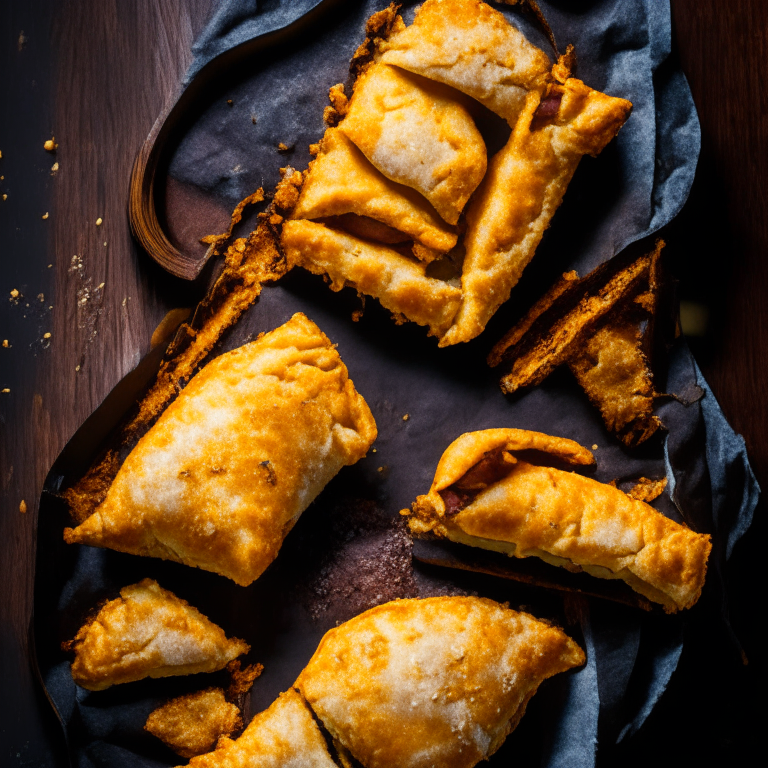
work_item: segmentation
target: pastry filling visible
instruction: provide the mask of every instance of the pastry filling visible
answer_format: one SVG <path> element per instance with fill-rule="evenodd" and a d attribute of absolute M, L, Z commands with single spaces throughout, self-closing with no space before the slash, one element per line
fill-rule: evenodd
<path fill-rule="evenodd" d="M 504 478 L 510 473 L 517 461 L 515 457 L 503 447 L 499 447 L 488 452 L 459 479 L 454 484 L 438 492 L 445 503 L 445 515 L 450 516 L 455 515 L 470 504 L 482 490 Z"/>

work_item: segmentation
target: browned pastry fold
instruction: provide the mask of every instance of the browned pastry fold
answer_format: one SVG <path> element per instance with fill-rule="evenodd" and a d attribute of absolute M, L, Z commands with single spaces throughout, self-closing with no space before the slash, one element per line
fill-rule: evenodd
<path fill-rule="evenodd" d="M 551 564 L 609 579 L 622 579 L 635 591 L 672 612 L 691 607 L 698 599 L 703 588 L 711 545 L 709 535 L 696 533 L 664 516 L 642 501 L 636 500 L 615 487 L 551 466 L 527 454 L 520 455 L 521 430 L 493 429 L 463 435 L 451 444 L 441 458 L 429 493 L 417 499 L 408 515 L 411 529 L 417 535 L 432 534 L 461 543 L 521 557 L 536 556 Z M 586 463 L 587 451 L 571 441 L 561 440 L 560 459 L 565 457 L 562 447 L 569 443 L 574 454 L 571 463 Z M 537 440 L 542 440 L 540 433 L 530 433 Z"/>
<path fill-rule="evenodd" d="M 378 606 L 328 632 L 295 684 L 336 742 L 365 768 L 428 768 L 471 768 L 494 753 L 522 718 L 527 703 L 544 679 L 584 663 L 584 655 L 578 645 L 559 629 L 490 600 L 474 597 L 438 597 L 397 601 Z"/>
<path fill-rule="evenodd" d="M 66 647 L 76 653 L 71 669 L 72 677 L 79 686 L 93 691 L 102 690 L 111 686 L 143 679 L 217 671 L 241 654 L 248 652 L 250 646 L 240 639 L 228 639 L 223 630 L 186 602 L 148 578 L 139 583 L 122 589 L 119 598 L 108 602 L 78 632 L 76 636 Z"/>
<path fill-rule="evenodd" d="M 478 335 L 501 304 L 506 301 L 530 260 L 562 199 L 581 158 L 585 153 L 596 157 L 618 132 L 631 111 L 631 103 L 593 90 L 575 78 L 569 78 L 563 84 L 553 83 L 543 100 L 537 92 L 531 92 L 507 144 L 491 161 L 486 175 L 467 211 L 466 253 L 462 275 L 462 304 L 451 328 L 441 340 L 441 347 L 467 341 Z"/>
<path fill-rule="evenodd" d="M 367 68 L 356 81 L 346 117 L 339 123 L 339 128 L 382 174 L 393 181 L 412 188 L 422 194 L 449 224 L 456 224 L 466 202 L 477 187 L 486 171 L 487 159 L 485 144 L 468 111 L 456 98 L 457 94 L 443 85 L 378 62 Z"/>
<path fill-rule="evenodd" d="M 144 728 L 182 757 L 188 758 L 205 753 L 214 748 L 220 737 L 229 735 L 234 731 L 242 727 L 239 707 L 227 701 L 222 688 L 209 688 L 172 699 L 151 712 L 147 719 Z"/>
<path fill-rule="evenodd" d="M 409 27 L 401 26 L 380 44 L 380 60 L 453 87 L 478 101 L 513 125 L 524 106 L 529 91 L 543 92 L 551 64 L 545 53 L 530 43 L 520 31 L 509 23 L 501 13 L 480 0 L 426 0 L 417 10 L 414 21 Z"/>
<path fill-rule="evenodd" d="M 274 559 L 284 539 L 299 516 L 341 468 L 362 458 L 376 436 L 376 424 L 364 399 L 357 392 L 333 344 L 306 316 L 297 313 L 285 324 L 249 344 L 216 358 L 197 374 L 131 452 L 120 469 L 103 502 L 79 527 L 65 530 L 65 541 L 173 560 L 222 574 L 242 585 L 251 584 Z"/>
<path fill-rule="evenodd" d="M 321 142 L 316 159 L 310 163 L 298 202 L 291 215 L 293 219 L 316 219 L 353 214 L 372 218 L 403 234 L 390 242 L 401 242 L 412 239 L 435 251 L 447 252 L 456 244 L 457 235 L 450 226 L 443 221 L 431 205 L 418 193 L 408 187 L 391 181 L 377 170 L 339 129 L 329 128 Z"/>
<path fill-rule="evenodd" d="M 328 751 L 324 738 L 309 709 L 298 692 L 291 689 L 283 694 L 266 710 L 255 717 L 237 740 L 221 739 L 217 748 L 212 752 L 193 758 L 189 764 L 190 768 L 337 768 Z"/>
<path fill-rule="evenodd" d="M 291 220 L 284 223 L 282 244 L 290 266 L 300 266 L 315 274 L 328 275 L 332 289 L 337 291 L 348 285 L 360 292 L 377 298 L 384 307 L 394 313 L 402 314 L 418 324 L 428 326 L 431 333 L 439 336 L 448 328 L 458 308 L 461 295 L 460 289 L 450 283 L 426 276 L 427 263 L 404 255 L 386 246 L 363 240 L 319 223 L 303 220 Z"/>

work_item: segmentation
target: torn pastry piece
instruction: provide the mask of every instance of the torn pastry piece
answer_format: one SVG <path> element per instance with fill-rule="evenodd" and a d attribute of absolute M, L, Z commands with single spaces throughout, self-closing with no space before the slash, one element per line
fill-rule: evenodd
<path fill-rule="evenodd" d="M 313 322 L 301 313 L 256 341 L 212 360 L 193 378 L 126 458 L 101 505 L 78 528 L 65 530 L 65 541 L 177 561 L 225 575 L 244 587 L 257 578 L 275 558 L 284 539 L 300 515 L 342 467 L 362 459 L 376 436 L 376 424 L 362 396 L 357 392 L 334 345 Z"/>
<path fill-rule="evenodd" d="M 418 324 L 428 326 L 432 334 L 440 336 L 450 325 L 459 305 L 461 292 L 458 287 L 447 282 L 427 276 L 427 264 L 402 254 L 392 248 L 366 241 L 316 222 L 305 220 L 289 220 L 283 226 L 282 245 L 290 266 L 300 266 L 315 274 L 328 275 L 332 289 L 337 291 L 348 285 L 360 292 L 378 299 L 386 309 L 405 316 Z"/>
<path fill-rule="evenodd" d="M 325 740 L 309 709 L 298 692 L 292 689 L 284 693 L 266 710 L 255 717 L 237 740 L 222 738 L 214 751 L 193 758 L 188 765 L 192 768 L 337 768 L 328 751 Z"/>
<path fill-rule="evenodd" d="M 446 222 L 455 225 L 463 208 L 485 174 L 487 161 L 485 144 L 469 112 L 458 100 L 462 96 L 440 84 L 384 64 L 372 64 L 357 78 L 346 116 L 339 125 L 339 129 L 357 146 L 374 166 L 389 179 L 414 189 L 424 196 Z"/>
<path fill-rule="evenodd" d="M 551 564 L 603 578 L 624 580 L 632 589 L 672 613 L 693 606 L 699 598 L 704 583 L 711 544 L 709 535 L 699 534 L 665 517 L 643 501 L 635 500 L 617 488 L 552 466 L 550 461 L 525 453 L 520 455 L 521 431 L 497 429 L 467 434 L 452 443 L 442 456 L 429 494 L 418 497 L 409 513 L 411 530 L 418 535 L 431 534 L 463 544 L 501 552 L 516 557 L 536 556 Z M 584 464 L 588 451 L 572 441 L 561 440 L 557 458 L 568 458 L 564 446 L 570 442 L 574 464 Z"/>
<path fill-rule="evenodd" d="M 494 753 L 523 716 L 527 703 L 544 680 L 585 662 L 582 650 L 560 629 L 486 599 L 474 597 L 437 597 L 394 601 L 372 609 L 328 632 L 295 684 L 336 743 L 366 768 L 421 768 L 434 765 L 443 768 L 471 768 Z"/>
<path fill-rule="evenodd" d="M 315 160 L 310 163 L 298 202 L 292 213 L 293 219 L 318 219 L 353 214 L 358 217 L 366 217 L 387 226 L 391 231 L 354 230 L 351 221 L 342 222 L 341 226 L 360 236 L 391 243 L 400 243 L 413 240 L 434 251 L 444 253 L 455 247 L 457 235 L 453 228 L 444 222 L 432 206 L 417 191 L 392 181 L 377 170 L 362 153 L 339 129 L 329 128 L 320 144 L 319 152 Z"/>
<path fill-rule="evenodd" d="M 580 280 L 573 272 L 564 276 L 491 351 L 488 360 L 490 366 L 505 364 L 508 370 L 501 380 L 502 391 L 510 394 L 519 388 L 541 383 L 558 365 L 567 364 L 592 402 L 600 411 L 607 428 L 627 446 L 635 446 L 645 441 L 663 425 L 652 413 L 656 396 L 650 362 L 660 293 L 659 261 L 664 242 L 659 240 L 654 250 L 622 266 L 604 265 Z"/>
<path fill-rule="evenodd" d="M 427 0 L 418 9 L 413 23 L 406 27 L 402 25 L 389 38 L 380 44 L 380 61 L 390 64 L 453 87 L 478 101 L 514 125 L 524 105 L 529 91 L 544 92 L 551 64 L 547 55 L 535 46 L 499 12 L 480 0 Z"/>
<path fill-rule="evenodd" d="M 562 199 L 581 158 L 585 154 L 596 156 L 618 132 L 631 111 L 632 103 L 593 90 L 574 78 L 568 78 L 564 84 L 553 83 L 542 100 L 535 91 L 528 95 L 525 107 L 506 145 L 490 162 L 487 174 L 467 210 L 466 253 L 462 275 L 462 304 L 452 327 L 441 340 L 440 345 L 445 346 L 469 340 L 477 336 L 501 304 L 505 302 L 530 260 Z"/>
<path fill-rule="evenodd" d="M 222 688 L 212 688 L 175 698 L 151 712 L 147 719 L 144 728 L 182 757 L 189 758 L 210 751 L 222 736 L 228 736 L 243 725 L 238 707 L 227 701 Z"/>
<path fill-rule="evenodd" d="M 78 632 L 76 637 L 64 647 L 76 653 L 71 668 L 72 677 L 79 686 L 93 691 L 103 690 L 113 685 L 144 679 L 216 671 L 250 649 L 248 644 L 236 638 L 228 639 L 223 630 L 186 602 L 158 585 L 154 580 L 146 579 L 138 583 L 122 589 L 119 598 L 108 602 Z"/>

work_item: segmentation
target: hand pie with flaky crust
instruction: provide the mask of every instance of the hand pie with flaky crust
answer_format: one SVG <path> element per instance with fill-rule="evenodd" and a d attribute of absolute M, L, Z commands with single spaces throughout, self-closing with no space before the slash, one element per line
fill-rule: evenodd
<path fill-rule="evenodd" d="M 274 560 L 284 539 L 296 520 L 341 468 L 362 459 L 376 436 L 375 422 L 362 396 L 357 392 L 336 349 L 322 331 L 303 314 L 296 314 L 288 322 L 254 342 L 214 359 L 196 375 L 129 454 L 111 486 L 104 502 L 78 528 L 65 530 L 66 541 L 177 561 L 227 576 L 239 584 L 248 586 Z"/>
<path fill-rule="evenodd" d="M 193 758 L 189 764 L 189 768 L 337 768 L 329 753 L 323 736 L 306 704 L 295 690 L 291 689 L 283 694 L 266 710 L 255 717 L 237 740 L 221 739 L 217 748 L 212 752 Z"/>
<path fill-rule="evenodd" d="M 381 44 L 381 61 L 451 86 L 475 99 L 513 125 L 522 109 L 529 91 L 543 91 L 551 65 L 547 55 L 535 46 L 499 12 L 480 0 L 428 0 L 418 8 L 413 22 L 409 27 L 402 26 Z"/>
<path fill-rule="evenodd" d="M 329 128 L 321 142 L 316 159 L 310 163 L 298 202 L 292 213 L 292 219 L 316 219 L 353 214 L 374 219 L 401 233 L 400 242 L 412 239 L 435 251 L 447 252 L 457 243 L 457 234 L 422 196 L 410 188 L 392 181 L 377 170 L 345 135 L 338 128 Z"/>
<path fill-rule="evenodd" d="M 462 304 L 452 327 L 440 342 L 442 346 L 468 341 L 480 333 L 501 304 L 505 302 L 531 259 L 563 198 L 569 183 L 583 155 L 597 156 L 624 124 L 632 108 L 631 102 L 594 91 L 575 78 L 568 78 L 563 85 L 554 83 L 543 101 L 537 93 L 531 93 L 506 145 L 490 162 L 488 171 L 467 212 L 467 229 L 464 241 L 466 251 L 462 275 Z"/>
<path fill-rule="evenodd" d="M 339 125 L 339 129 L 360 149 L 375 167 L 389 179 L 414 189 L 423 195 L 449 224 L 456 224 L 465 204 L 482 179 L 486 171 L 487 157 L 485 144 L 469 113 L 456 97 L 456 93 L 442 85 L 384 64 L 373 64 L 358 77 L 346 116 Z"/>
<path fill-rule="evenodd" d="M 144 679 L 218 671 L 251 647 L 240 639 L 228 639 L 223 630 L 186 602 L 148 578 L 136 584 L 122 589 L 119 598 L 106 603 L 93 618 L 85 624 L 64 648 L 76 652 L 71 668 L 72 677 L 79 686 L 93 691 L 103 690 L 113 685 Z"/>
<path fill-rule="evenodd" d="M 549 465 L 541 451 L 578 466 L 594 462 L 591 453 L 572 441 L 515 429 L 492 429 L 463 435 L 450 445 L 439 462 L 429 494 L 417 498 L 411 511 L 403 510 L 415 535 L 433 534 L 460 543 L 521 557 L 535 556 L 573 571 L 584 571 L 597 577 L 624 580 L 632 589 L 671 612 L 691 607 L 698 600 L 704 583 L 711 546 L 710 535 L 700 534 L 666 517 L 641 500 L 635 500 L 617 488 Z"/>
<path fill-rule="evenodd" d="M 527 703 L 544 679 L 584 663 L 584 653 L 562 630 L 486 599 L 471 597 L 435 597 L 391 602 L 374 608 L 328 632 L 295 685 L 336 742 L 366 768 L 470 768 L 494 753 L 522 717 Z"/>

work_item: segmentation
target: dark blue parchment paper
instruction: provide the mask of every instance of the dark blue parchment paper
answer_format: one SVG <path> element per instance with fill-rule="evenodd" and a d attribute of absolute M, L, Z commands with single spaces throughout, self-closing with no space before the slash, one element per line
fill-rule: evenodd
<path fill-rule="evenodd" d="M 179 565 L 61 543 L 61 531 L 68 522 L 63 506 L 52 494 L 44 495 L 39 536 L 35 642 L 40 670 L 49 696 L 63 722 L 74 766 L 170 766 L 182 762 L 141 730 L 148 713 L 167 698 L 225 682 L 223 675 L 148 680 L 93 694 L 75 687 L 59 642 L 73 637 L 89 609 L 124 586 L 149 575 L 199 608 L 232 635 L 246 638 L 266 670 L 254 687 L 246 717 L 262 709 L 293 682 L 327 629 L 379 602 L 403 596 L 476 592 L 558 621 L 583 644 L 589 661 L 580 671 L 549 680 L 532 701 L 520 726 L 489 765 L 517 764 L 587 768 L 595 765 L 597 739 L 629 739 L 639 730 L 673 676 L 682 652 L 686 615 L 648 614 L 611 602 L 590 598 L 574 620 L 559 594 L 482 576 L 411 564 L 407 537 L 396 513 L 429 487 L 438 458 L 450 441 L 465 431 L 502 426 L 536 429 L 597 446 L 597 480 L 668 477 L 668 489 L 654 504 L 662 513 L 713 535 L 714 546 L 704 598 L 693 610 L 710 610 L 712 622 L 724 621 L 726 601 L 722 572 L 735 544 L 749 527 L 759 491 L 748 463 L 743 440 L 732 431 L 682 339 L 671 349 L 666 381 L 657 381 L 657 389 L 676 395 L 657 409 L 668 431 L 631 452 L 609 435 L 573 379 L 559 371 L 534 390 L 504 398 L 484 361 L 488 348 L 561 272 L 574 268 L 582 275 L 670 222 L 684 204 L 694 177 L 700 146 L 699 124 L 687 82 L 671 54 L 670 8 L 666 0 L 540 1 L 561 49 L 573 42 L 579 60 L 575 74 L 591 86 L 634 102 L 633 114 L 617 138 L 596 160 L 584 159 L 524 279 L 479 340 L 443 351 L 414 324 L 398 327 L 370 300 L 359 323 L 350 320 L 360 302 L 350 290 L 335 295 L 316 277 L 295 273 L 268 289 L 213 353 L 232 349 L 287 320 L 296 310 L 305 312 L 335 341 L 356 385 L 372 407 L 380 432 L 376 453 L 342 472 L 307 511 L 287 540 L 276 562 L 253 586 L 243 589 L 218 576 Z M 330 85 L 348 80 L 348 61 L 363 38 L 365 18 L 386 5 L 383 1 L 223 0 L 196 44 L 187 83 L 218 55 L 265 33 L 288 27 L 314 8 L 319 14 L 310 31 L 297 32 L 296 41 L 258 56 L 222 84 L 216 98 L 204 104 L 175 149 L 168 171 L 172 180 L 229 208 L 260 186 L 273 188 L 281 166 L 307 167 L 309 145 L 323 135 L 322 112 Z M 544 34 L 518 8 L 497 6 L 536 43 L 552 55 Z M 59 462 L 45 484 L 51 492 L 72 478 Z M 402 13 L 409 22 L 416 4 L 405 2 Z M 281 141 L 290 148 L 286 155 L 275 151 Z"/>

